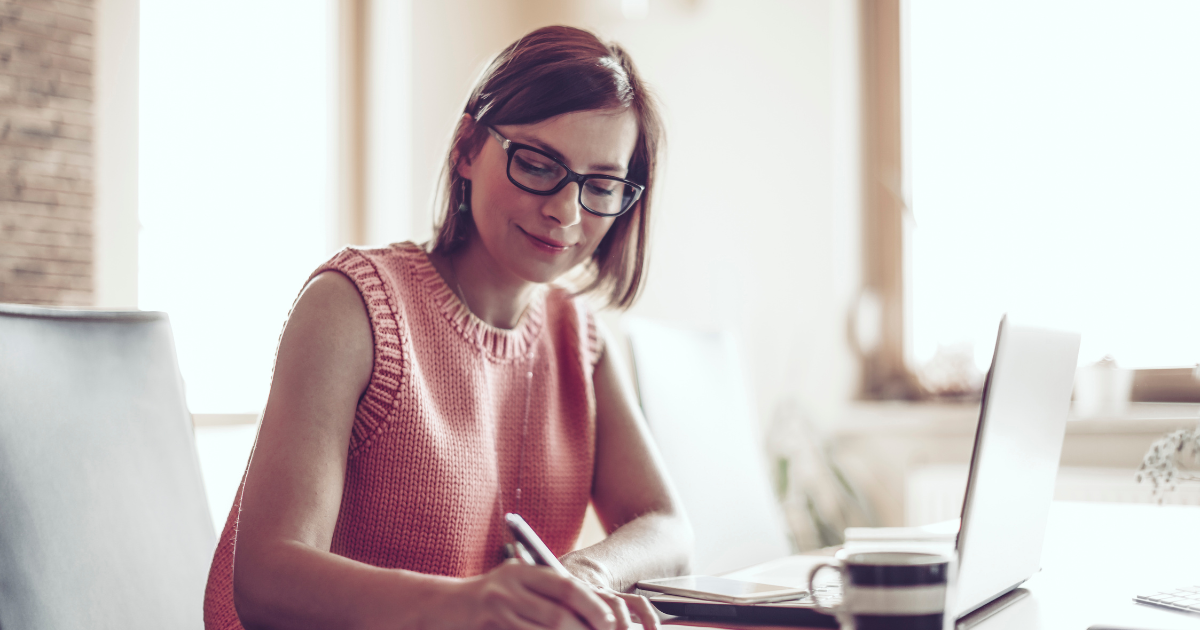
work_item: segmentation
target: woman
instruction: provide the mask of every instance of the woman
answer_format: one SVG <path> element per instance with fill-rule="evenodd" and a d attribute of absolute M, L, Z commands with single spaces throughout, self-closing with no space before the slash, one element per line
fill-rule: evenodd
<path fill-rule="evenodd" d="M 655 452 L 624 374 L 580 297 L 552 282 L 571 279 L 613 307 L 629 307 L 638 292 L 645 268 L 646 229 L 661 126 L 650 97 L 625 52 L 575 28 L 551 27 L 533 32 L 502 51 L 474 87 L 455 132 L 443 178 L 445 209 L 431 245 L 397 244 L 377 250 L 346 249 L 316 271 L 298 298 L 280 340 L 272 385 L 252 459 L 214 556 L 205 601 L 206 627 L 585 628 L 604 630 L 627 627 L 632 613 L 650 627 L 657 625 L 648 602 L 627 592 L 638 579 L 678 574 L 687 568 L 691 531 Z M 576 578 L 565 580 L 544 569 L 506 560 L 505 512 L 521 513 Z M 572 552 L 589 500 L 610 535 L 600 544 Z"/>

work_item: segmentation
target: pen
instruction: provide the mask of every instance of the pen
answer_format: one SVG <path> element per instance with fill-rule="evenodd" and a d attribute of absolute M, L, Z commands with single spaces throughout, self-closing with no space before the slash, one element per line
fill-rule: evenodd
<path fill-rule="evenodd" d="M 568 578 L 573 577 L 559 561 L 521 516 L 514 513 L 507 513 L 504 518 L 518 545 L 517 555 L 523 559 L 520 552 L 522 547 L 531 555 L 535 564 L 548 567 L 561 577 Z"/>

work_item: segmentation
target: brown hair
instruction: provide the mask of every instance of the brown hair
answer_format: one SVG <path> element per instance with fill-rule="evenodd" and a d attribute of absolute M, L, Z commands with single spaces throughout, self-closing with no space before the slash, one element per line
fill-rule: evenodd
<path fill-rule="evenodd" d="M 617 44 L 605 44 L 589 31 L 563 26 L 550 26 L 533 31 L 504 49 L 487 67 L 469 95 L 464 111 L 474 122 L 460 118 L 453 136 L 447 162 L 443 167 L 439 189 L 440 216 L 435 220 L 433 250 L 447 256 L 465 245 L 473 220 L 470 213 L 456 211 L 469 194 L 469 185 L 457 172 L 456 159 L 475 155 L 486 141 L 488 126 L 532 124 L 570 112 L 628 107 L 636 116 L 639 132 L 626 177 L 647 187 L 638 203 L 614 222 L 583 271 L 579 293 L 597 294 L 609 306 L 626 309 L 635 301 L 646 275 L 648 223 L 659 148 L 665 140 L 662 125 L 653 96 L 648 92 L 628 54 Z"/>

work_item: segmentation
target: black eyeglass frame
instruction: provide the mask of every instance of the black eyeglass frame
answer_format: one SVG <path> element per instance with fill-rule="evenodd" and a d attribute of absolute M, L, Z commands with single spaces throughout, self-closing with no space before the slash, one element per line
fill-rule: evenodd
<path fill-rule="evenodd" d="M 578 183 L 578 199 L 580 206 L 593 215 L 609 218 L 619 217 L 632 208 L 640 198 L 646 186 L 618 177 L 601 174 L 579 174 L 567 167 L 562 161 L 540 149 L 529 145 L 514 142 L 506 138 L 491 126 L 487 127 L 490 134 L 498 140 L 508 156 L 506 167 L 506 174 L 510 182 L 522 190 L 536 195 L 547 196 L 555 194 L 571 183 Z M 519 183 L 511 174 L 511 166 L 515 153 L 521 149 L 533 152 L 550 160 L 563 168 L 566 174 L 551 190 L 543 191 L 530 188 Z M 630 202 L 617 213 L 609 214 L 596 211 L 588 207 L 583 200 L 583 186 L 590 179 L 599 179 L 620 182 L 633 188 L 634 193 Z"/>

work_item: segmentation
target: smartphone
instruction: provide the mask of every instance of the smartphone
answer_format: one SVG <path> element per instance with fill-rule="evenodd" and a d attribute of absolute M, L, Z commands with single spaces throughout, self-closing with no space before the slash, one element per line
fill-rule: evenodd
<path fill-rule="evenodd" d="M 779 586 L 711 576 L 695 575 L 639 581 L 636 586 L 641 589 L 692 598 L 742 604 L 776 602 L 802 598 L 808 594 L 806 589 Z"/>

